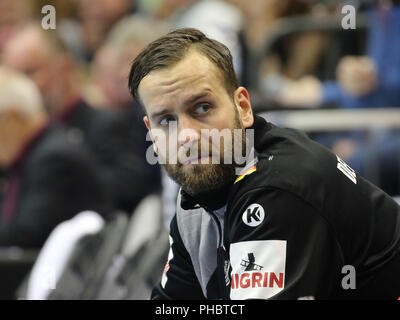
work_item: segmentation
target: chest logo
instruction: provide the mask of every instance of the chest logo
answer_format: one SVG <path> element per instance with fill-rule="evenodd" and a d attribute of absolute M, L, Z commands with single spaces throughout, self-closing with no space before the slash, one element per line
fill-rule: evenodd
<path fill-rule="evenodd" d="M 262 206 L 258 204 L 254 203 L 249 206 L 245 211 L 242 216 L 242 221 L 247 225 L 251 227 L 255 227 L 261 224 L 263 221 L 265 217 L 265 212 Z"/>

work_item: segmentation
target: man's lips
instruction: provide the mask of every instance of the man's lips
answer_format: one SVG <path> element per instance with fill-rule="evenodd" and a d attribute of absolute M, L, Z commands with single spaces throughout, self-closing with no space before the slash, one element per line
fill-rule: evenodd
<path fill-rule="evenodd" d="M 182 166 L 184 166 L 196 164 L 208 164 L 210 163 L 209 158 L 210 160 L 210 156 L 203 156 L 198 157 L 189 159 L 182 163 Z M 203 161 L 206 159 L 207 159 L 207 161 Z M 202 163 L 203 162 L 205 163 Z"/>

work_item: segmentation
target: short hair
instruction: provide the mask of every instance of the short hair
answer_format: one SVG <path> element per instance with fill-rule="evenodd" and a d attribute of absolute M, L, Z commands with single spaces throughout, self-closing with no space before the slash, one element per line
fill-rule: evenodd
<path fill-rule="evenodd" d="M 46 114 L 40 93 L 33 81 L 26 76 L 9 68 L 0 65 L 0 111 L 8 109 L 13 109 L 28 117 L 33 118 L 41 114 Z"/>
<path fill-rule="evenodd" d="M 110 31 L 105 45 L 118 50 L 122 50 L 127 47 L 132 43 L 139 44 L 144 47 L 153 41 L 165 34 L 166 31 L 170 30 L 169 25 L 165 22 L 163 22 L 139 15 L 126 17 L 117 22 Z"/>
<path fill-rule="evenodd" d="M 50 50 L 55 50 L 49 53 L 52 55 L 55 53 L 69 53 L 69 49 L 67 44 L 64 38 L 58 29 L 54 30 L 52 29 L 46 30 L 42 28 L 40 20 L 30 19 L 21 24 L 17 26 L 16 34 L 27 32 L 36 32 L 46 45 L 48 45 Z"/>
<path fill-rule="evenodd" d="M 155 70 L 169 67 L 182 60 L 185 56 L 189 49 L 194 48 L 207 57 L 221 72 L 227 92 L 233 95 L 234 91 L 238 88 L 238 81 L 233 67 L 232 56 L 228 48 L 223 44 L 213 39 L 208 38 L 205 34 L 198 30 L 193 28 L 182 28 L 173 31 L 152 42 L 134 59 L 129 76 L 129 90 L 134 99 L 139 101 L 138 88 L 141 81 L 146 75 Z"/>

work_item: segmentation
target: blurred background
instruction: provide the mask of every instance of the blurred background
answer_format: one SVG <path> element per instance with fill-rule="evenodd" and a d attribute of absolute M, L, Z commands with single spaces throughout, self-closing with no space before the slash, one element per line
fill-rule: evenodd
<path fill-rule="evenodd" d="M 182 27 L 193 27 L 222 42 L 231 50 L 237 75 L 241 84 L 249 89 L 254 111 L 277 125 L 300 129 L 344 159 L 352 168 L 398 200 L 400 189 L 400 2 L 395 0 L 41 0 L 0 0 L 0 299 L 147 299 L 154 284 L 160 278 L 168 252 L 168 230 L 170 220 L 175 212 L 175 201 L 178 188 L 157 165 L 149 164 L 145 158 L 150 146 L 142 120 L 143 110 L 129 95 L 127 81 L 131 62 L 147 44 L 171 30 Z"/>

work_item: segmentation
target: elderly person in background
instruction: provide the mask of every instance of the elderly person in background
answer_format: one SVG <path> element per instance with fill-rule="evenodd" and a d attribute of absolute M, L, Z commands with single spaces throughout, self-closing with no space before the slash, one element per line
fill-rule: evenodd
<path fill-rule="evenodd" d="M 129 15 L 136 10 L 136 0 L 99 0 L 95 1 L 89 0 L 80 0 L 76 1 L 68 1 L 68 4 L 73 7 L 76 12 L 76 16 L 65 17 L 66 19 L 61 18 L 57 23 L 57 27 L 63 38 L 78 61 L 85 64 L 92 61 L 94 54 L 107 38 L 109 32 L 117 22 L 125 16 Z M 66 6 L 64 0 L 52 0 L 53 4 L 56 8 L 58 14 L 59 10 Z"/>
<path fill-rule="evenodd" d="M 103 108 L 110 108 L 118 112 L 131 121 L 132 125 L 135 129 L 135 139 L 140 145 L 142 152 L 140 155 L 142 160 L 141 169 L 144 172 L 150 177 L 147 181 L 142 181 L 141 187 L 151 184 L 158 186 L 162 183 L 163 187 L 164 209 L 166 213 L 166 222 L 170 219 L 175 212 L 175 208 L 177 187 L 174 183 L 166 174 L 161 175 L 159 164 L 151 165 L 147 162 L 145 150 L 152 149 L 150 138 L 146 140 L 147 130 L 143 122 L 144 111 L 137 101 L 132 100 L 126 82 L 129 75 L 130 66 L 133 60 L 140 52 L 148 44 L 170 29 L 169 24 L 149 18 L 137 15 L 133 15 L 124 19 L 117 23 L 110 33 L 105 43 L 96 53 L 91 69 L 92 80 L 90 84 L 86 89 L 86 97 L 94 105 Z"/>
<path fill-rule="evenodd" d="M 170 23 L 174 29 L 188 27 L 198 29 L 205 33 L 209 36 L 223 43 L 228 47 L 232 54 L 235 71 L 242 82 L 247 81 L 245 71 L 246 67 L 245 62 L 246 48 L 243 37 L 243 16 L 241 11 L 236 5 L 236 3 L 232 4 L 233 0 L 206 0 L 202 1 L 192 0 L 158 0 L 153 8 L 152 13 L 155 18 Z M 139 1 L 138 5 L 139 9 L 146 6 L 145 1 Z M 151 7 L 149 3 L 146 7 Z"/>
<path fill-rule="evenodd" d="M 66 130 L 51 124 L 42 103 L 39 91 L 30 79 L 10 69 L 0 66 L 0 167 L 6 171 L 8 184 L 6 190 L 3 204 L 0 210 L 0 246 L 18 246 L 26 248 L 40 248 L 56 225 L 82 211 L 87 210 L 93 210 L 106 217 L 110 209 L 106 193 L 101 184 L 98 177 L 100 173 L 84 145 L 75 139 L 71 139 Z"/>
<path fill-rule="evenodd" d="M 40 90 L 47 109 L 55 122 L 62 123 L 68 127 L 72 135 L 83 140 L 102 169 L 101 176 L 104 185 L 107 186 L 112 197 L 114 207 L 130 214 L 142 198 L 151 192 L 158 192 L 159 184 L 145 168 L 146 163 L 143 162 L 143 141 L 135 132 L 136 128 L 132 125 L 131 119 L 110 110 L 101 110 L 93 108 L 85 102 L 77 74 L 77 69 L 74 61 L 55 31 L 41 29 L 39 23 L 31 23 L 22 27 L 7 44 L 4 50 L 3 63 L 28 75 L 36 84 Z"/>
<path fill-rule="evenodd" d="M 33 1 L 17 0 L 12 1 L 4 0 L 0 0 L 0 52 L 1 52 L 6 42 L 11 39 L 19 23 L 23 22 L 25 20 L 32 15 L 34 9 L 34 5 Z"/>
<path fill-rule="evenodd" d="M 132 111 L 132 100 L 128 89 L 126 85 L 126 80 L 129 75 L 129 67 L 133 60 L 147 44 L 166 32 L 171 28 L 169 24 L 139 15 L 133 15 L 120 20 L 110 32 L 107 40 L 97 51 L 91 68 L 92 84 L 93 94 L 88 94 L 94 98 L 92 104 L 103 108 L 113 108 L 111 109 L 122 111 L 137 112 L 136 108 Z"/>

